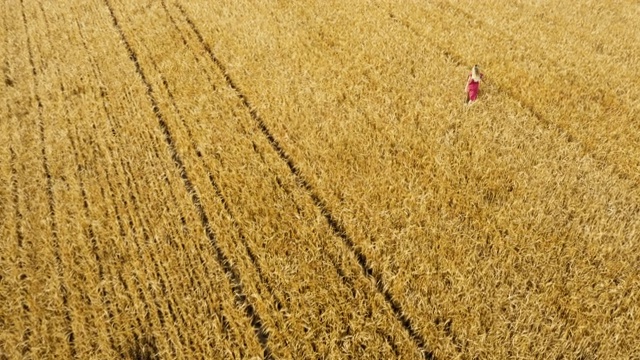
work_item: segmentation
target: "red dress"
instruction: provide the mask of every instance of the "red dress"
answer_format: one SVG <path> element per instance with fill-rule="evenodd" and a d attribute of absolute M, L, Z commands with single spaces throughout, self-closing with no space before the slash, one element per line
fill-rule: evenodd
<path fill-rule="evenodd" d="M 479 89 L 479 81 L 474 81 L 472 78 L 472 74 L 469 74 L 468 81 L 469 81 L 468 86 L 468 97 L 470 101 L 475 101 L 477 98 L 478 93 Z M 482 79 L 483 75 L 484 74 L 480 74 L 480 78 Z"/>

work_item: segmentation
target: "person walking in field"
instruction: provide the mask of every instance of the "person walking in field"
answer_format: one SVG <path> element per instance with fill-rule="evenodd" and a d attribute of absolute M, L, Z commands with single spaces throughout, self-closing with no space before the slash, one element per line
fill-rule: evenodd
<path fill-rule="evenodd" d="M 478 99 L 477 98 L 479 90 L 479 86 L 480 82 L 483 78 L 483 74 L 481 73 L 478 65 L 474 65 L 469 75 L 468 74 L 467 82 L 465 88 L 465 93 L 467 94 L 465 102 L 467 104 L 471 104 Z"/>

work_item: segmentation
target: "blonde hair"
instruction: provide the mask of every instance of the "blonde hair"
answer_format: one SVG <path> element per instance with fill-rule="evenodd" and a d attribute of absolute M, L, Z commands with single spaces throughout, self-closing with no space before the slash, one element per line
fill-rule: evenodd
<path fill-rule="evenodd" d="M 474 81 L 480 81 L 481 77 L 480 71 L 478 65 L 474 65 L 471 72 L 471 76 Z"/>

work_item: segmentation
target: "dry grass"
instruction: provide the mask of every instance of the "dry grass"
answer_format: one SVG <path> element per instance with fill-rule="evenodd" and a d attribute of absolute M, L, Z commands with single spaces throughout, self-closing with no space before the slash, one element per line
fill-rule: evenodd
<path fill-rule="evenodd" d="M 304 3 L 273 1 L 143 1 L 107 0 L 46 2 L 4 1 L 1 27 L 0 200 L 0 359 L 93 358 L 165 359 L 182 358 L 359 358 L 497 359 L 514 358 L 638 358 L 640 285 L 640 139 L 637 132 L 640 96 L 629 75 L 638 57 L 637 2 L 625 1 L 605 6 L 590 0 L 565 9 L 554 3 L 472 1 L 319 1 Z M 462 88 L 469 66 L 480 62 L 487 76 L 477 105 L 462 107 Z"/>

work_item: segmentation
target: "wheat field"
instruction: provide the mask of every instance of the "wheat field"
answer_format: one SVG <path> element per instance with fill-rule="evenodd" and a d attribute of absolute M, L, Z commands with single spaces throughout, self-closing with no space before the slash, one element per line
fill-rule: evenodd
<path fill-rule="evenodd" d="M 636 80 L 640 55 L 640 4 L 637 0 L 576 2 L 473 0 L 400 1 L 164 0 L 3 0 L 1 5 L 0 158 L 0 359 L 640 359 L 640 91 Z M 465 80 L 472 65 L 479 63 L 486 78 L 477 104 L 463 106 Z"/>

